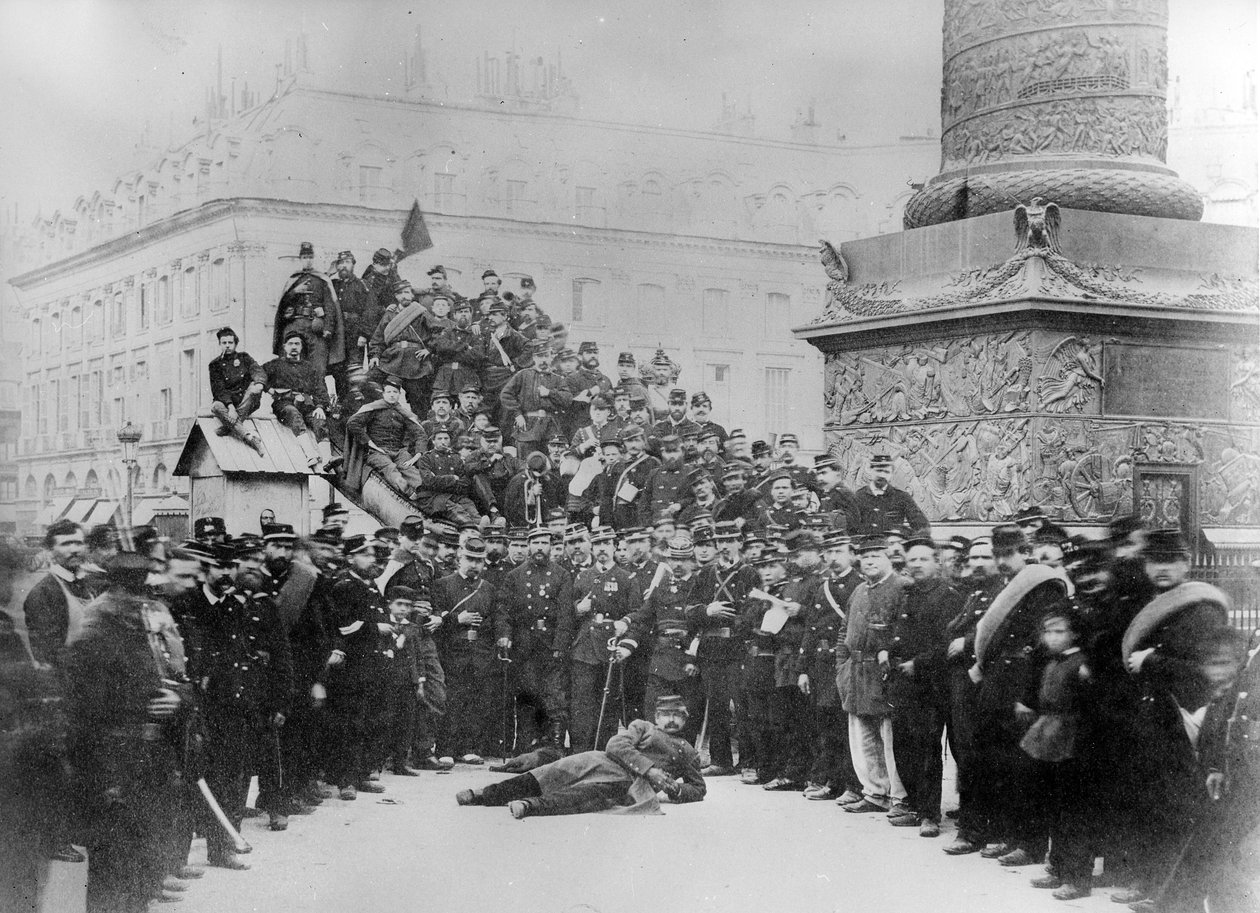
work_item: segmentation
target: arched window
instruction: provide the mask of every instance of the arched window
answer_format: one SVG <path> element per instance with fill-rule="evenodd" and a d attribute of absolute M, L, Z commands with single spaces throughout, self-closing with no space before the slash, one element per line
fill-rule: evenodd
<path fill-rule="evenodd" d="M 47 504 L 51 503 L 55 495 L 56 487 L 56 480 L 51 473 L 45 476 L 43 487 L 43 503 Z"/>
<path fill-rule="evenodd" d="M 93 302 L 88 323 L 85 332 L 85 340 L 93 344 L 103 341 L 105 336 L 105 311 L 103 299 L 98 299 Z"/>
<path fill-rule="evenodd" d="M 36 480 L 33 475 L 28 475 L 23 487 L 23 495 L 24 499 L 33 500 L 38 496 L 38 489 Z"/>
<path fill-rule="evenodd" d="M 160 277 L 157 284 L 156 307 L 156 323 L 160 325 L 168 323 L 172 320 L 172 307 L 170 283 L 169 276 Z"/>
<path fill-rule="evenodd" d="M 226 310 L 228 306 L 228 274 L 226 260 L 221 257 L 213 261 L 210 268 L 210 287 L 209 310 L 216 312 Z"/>
<path fill-rule="evenodd" d="M 97 473 L 94 469 L 89 469 L 84 480 L 83 487 L 86 493 L 99 495 L 100 484 Z"/>
<path fill-rule="evenodd" d="M 42 340 L 41 336 L 42 328 L 42 323 L 39 317 L 34 317 L 31 322 L 27 354 L 33 356 L 39 356 L 42 351 Z"/>
<path fill-rule="evenodd" d="M 110 309 L 110 332 L 112 337 L 119 337 L 125 335 L 126 329 L 126 308 L 125 297 L 122 292 L 118 292 L 112 297 Z"/>
<path fill-rule="evenodd" d="M 189 318 L 196 316 L 200 310 L 199 278 L 195 267 L 191 266 L 183 271 L 180 287 L 180 312 L 182 317 Z"/>
<path fill-rule="evenodd" d="M 84 327 L 83 309 L 78 304 L 71 308 L 65 327 L 67 340 L 66 347 L 71 349 L 79 347 L 82 343 Z"/>
<path fill-rule="evenodd" d="M 78 482 L 76 474 L 72 471 L 68 472 L 64 482 L 64 488 L 71 492 L 77 492 L 78 486 Z"/>
<path fill-rule="evenodd" d="M 152 487 L 154 491 L 163 491 L 168 489 L 168 472 L 166 466 L 162 463 L 158 463 L 153 472 L 152 479 Z"/>

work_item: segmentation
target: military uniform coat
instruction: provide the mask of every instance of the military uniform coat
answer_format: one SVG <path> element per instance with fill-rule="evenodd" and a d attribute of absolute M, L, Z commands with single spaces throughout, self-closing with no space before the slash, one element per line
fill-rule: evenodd
<path fill-rule="evenodd" d="M 860 574 L 852 567 L 842 576 L 825 576 L 815 591 L 815 597 L 807 618 L 808 628 L 801 643 L 802 671 L 809 675 L 815 704 L 820 707 L 835 707 L 840 705 L 840 698 L 836 683 L 839 662 L 846 656 L 844 642 L 847 632 L 849 598 L 861 581 Z"/>
<path fill-rule="evenodd" d="M 433 585 L 433 612 L 444 619 L 438 633 L 444 655 L 467 654 L 490 656 L 494 654 L 496 637 L 506 635 L 508 625 L 497 590 L 485 577 L 468 578 L 457 572 L 438 579 Z M 481 614 L 481 622 L 474 624 L 466 624 L 458 620 L 458 615 L 465 611 Z"/>
<path fill-rule="evenodd" d="M 569 607 L 561 618 L 558 642 L 565 645 L 573 661 L 593 665 L 600 665 L 608 661 L 608 641 L 614 634 L 613 623 L 618 620 L 628 621 L 641 604 L 641 591 L 633 576 L 626 570 L 614 564 L 604 570 L 593 564 L 577 574 L 574 586 L 574 605 Z M 592 609 L 580 616 L 574 606 L 588 596 L 592 597 Z"/>
<path fill-rule="evenodd" d="M 673 800 L 679 803 L 702 801 L 706 793 L 706 786 L 701 772 L 699 753 L 685 739 L 665 733 L 652 723 L 641 719 L 634 721 L 624 730 L 611 737 L 605 750 L 581 752 L 535 769 L 531 772 L 545 795 L 580 789 L 585 785 L 624 784 L 627 795 L 607 811 L 623 813 L 659 813 L 660 807 L 656 792 L 646 778 L 647 771 L 657 767 L 675 780 L 681 779 L 679 796 Z"/>
<path fill-rule="evenodd" d="M 503 633 L 511 638 L 514 650 L 525 656 L 566 650 L 568 645 L 560 642 L 560 619 L 571 610 L 574 601 L 572 577 L 563 567 L 549 560 L 543 564 L 537 564 L 528 557 L 521 565 L 511 570 L 505 575 L 502 588 L 502 599 L 506 609 L 502 616 L 504 624 Z"/>
<path fill-rule="evenodd" d="M 620 643 L 635 649 L 641 644 L 649 644 L 651 650 L 649 674 L 671 682 L 681 681 L 686 677 L 685 666 L 695 662 L 695 657 L 688 655 L 693 633 L 688 611 L 694 578 L 682 578 L 672 575 L 658 585 L 631 618 L 630 626 Z"/>
<path fill-rule="evenodd" d="M 238 351 L 230 355 L 221 355 L 210 362 L 208 369 L 212 400 L 227 405 L 239 406 L 249 386 L 255 383 L 265 385 L 267 380 L 265 371 L 249 354 Z"/>
<path fill-rule="evenodd" d="M 739 619 L 748 602 L 750 590 L 760 587 L 760 576 L 751 566 L 743 562 L 727 567 L 716 561 L 698 570 L 694 577 L 690 620 L 701 637 L 698 656 L 702 663 L 738 661 L 747 653 L 748 631 L 740 627 Z M 727 602 L 737 613 L 733 619 L 709 616 L 707 612 L 708 605 L 714 602 Z"/>

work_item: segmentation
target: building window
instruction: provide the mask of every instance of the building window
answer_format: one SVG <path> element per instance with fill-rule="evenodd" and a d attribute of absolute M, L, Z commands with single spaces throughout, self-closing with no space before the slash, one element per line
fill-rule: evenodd
<path fill-rule="evenodd" d="M 174 403 L 173 391 L 168 387 L 162 387 L 158 393 L 158 402 L 157 421 L 164 421 L 173 417 L 173 401 Z"/>
<path fill-rule="evenodd" d="M 163 325 L 171 322 L 173 315 L 171 297 L 170 280 L 168 276 L 161 276 L 157 283 L 155 320 L 158 325 Z"/>
<path fill-rule="evenodd" d="M 598 324 L 602 322 L 602 314 L 599 305 L 600 281 L 588 278 L 580 278 L 574 280 L 572 284 L 572 302 L 571 321 L 575 323 Z"/>
<path fill-rule="evenodd" d="M 146 361 L 141 360 L 134 363 L 132 369 L 132 382 L 131 386 L 132 406 L 126 418 L 138 423 L 146 420 L 148 412 L 146 405 L 149 395 L 149 373 Z"/>
<path fill-rule="evenodd" d="M 103 423 L 103 407 L 104 399 L 103 382 L 104 374 L 103 369 L 97 368 L 89 375 L 88 409 L 85 427 L 92 428 L 99 428 Z"/>
<path fill-rule="evenodd" d="M 790 298 L 787 294 L 779 293 L 767 293 L 765 307 L 765 331 L 767 338 L 781 333 L 783 329 L 791 324 L 791 303 Z"/>
<path fill-rule="evenodd" d="M 47 474 L 44 480 L 43 487 L 43 500 L 44 504 L 50 504 L 54 499 L 56 491 L 56 482 L 55 477 L 51 474 Z"/>
<path fill-rule="evenodd" d="M 729 298 L 727 290 L 722 289 L 710 288 L 704 290 L 702 296 L 702 328 L 705 335 L 727 336 L 730 332 Z"/>
<path fill-rule="evenodd" d="M 765 427 L 768 433 L 778 434 L 790 428 L 790 380 L 791 370 L 787 368 L 765 368 L 764 381 Z"/>
<path fill-rule="evenodd" d="M 70 391 L 71 385 L 63 378 L 53 382 L 56 386 L 57 420 L 56 429 L 59 433 L 69 431 L 70 421 Z"/>
<path fill-rule="evenodd" d="M 706 363 L 704 369 L 703 390 L 708 393 L 713 403 L 712 419 L 720 424 L 729 425 L 733 413 L 732 374 L 731 365 L 723 363 Z"/>
<path fill-rule="evenodd" d="M 435 208 L 441 211 L 452 211 L 456 205 L 455 182 L 455 174 L 435 173 L 434 200 Z"/>
<path fill-rule="evenodd" d="M 105 333 L 104 301 L 98 298 L 92 305 L 89 321 L 85 333 L 85 339 L 93 344 L 103 341 Z"/>
<path fill-rule="evenodd" d="M 525 200 L 527 185 L 526 181 L 508 180 L 505 184 L 504 212 L 511 213 L 521 211 L 521 205 Z"/>
<path fill-rule="evenodd" d="M 197 352 L 195 348 L 184 348 L 181 353 L 180 371 L 181 401 L 180 416 L 191 416 L 196 414 L 198 410 L 199 391 L 199 373 L 197 369 Z"/>
<path fill-rule="evenodd" d="M 78 348 L 82 342 L 83 328 L 83 312 L 81 307 L 77 305 L 70 309 L 68 321 L 65 327 L 67 339 L 66 344 L 67 349 Z"/>
<path fill-rule="evenodd" d="M 211 311 L 219 312 L 228 309 L 228 276 L 226 260 L 219 257 L 211 263 L 210 274 L 210 300 L 209 307 Z"/>
<path fill-rule="evenodd" d="M 644 196 L 659 198 L 661 194 L 661 187 L 659 182 L 655 179 L 648 179 L 643 182 L 642 192 Z"/>
<path fill-rule="evenodd" d="M 61 351 L 61 339 L 62 335 L 61 312 L 53 312 L 45 325 L 45 341 L 43 347 L 43 353 L 48 354 L 56 353 Z"/>
<path fill-rule="evenodd" d="M 150 326 L 153 297 L 153 287 L 152 283 L 147 282 L 140 285 L 139 294 L 139 329 L 144 330 Z"/>
<path fill-rule="evenodd" d="M 168 485 L 168 470 L 164 464 L 158 463 L 154 470 L 152 478 L 152 486 L 155 491 L 163 491 L 167 489 Z"/>
<path fill-rule="evenodd" d="M 111 370 L 111 381 L 110 385 L 111 399 L 110 426 L 121 428 L 126 422 L 127 415 L 126 408 L 127 387 L 126 382 L 126 367 L 114 361 Z"/>
<path fill-rule="evenodd" d="M 82 430 L 90 427 L 88 387 L 89 375 L 85 373 L 71 377 L 74 400 L 74 407 L 72 415 L 77 424 L 73 426 L 76 430 Z"/>
<path fill-rule="evenodd" d="M 126 308 L 125 297 L 122 293 L 118 293 L 111 299 L 110 318 L 110 336 L 117 337 L 124 335 L 126 331 Z"/>
<path fill-rule="evenodd" d="M 376 192 L 381 185 L 382 168 L 373 166 L 358 166 L 358 189 L 360 201 L 367 201 L 376 199 Z"/>
<path fill-rule="evenodd" d="M 637 286 L 637 328 L 650 331 L 654 328 L 664 327 L 666 302 L 664 286 L 644 283 Z"/>
<path fill-rule="evenodd" d="M 42 325 L 40 318 L 36 317 L 31 322 L 28 346 L 28 354 L 32 356 L 40 356 L 42 349 L 42 339 L 41 337 Z"/>
<path fill-rule="evenodd" d="M 49 433 L 50 417 L 53 403 L 49 398 L 49 393 L 54 392 L 48 382 L 38 385 L 35 396 L 35 409 L 37 417 L 37 423 L 38 433 L 42 435 Z"/>
<path fill-rule="evenodd" d="M 184 270 L 180 287 L 180 312 L 182 317 L 187 318 L 195 317 L 200 312 L 200 302 L 198 276 L 196 267 L 190 267 Z"/>

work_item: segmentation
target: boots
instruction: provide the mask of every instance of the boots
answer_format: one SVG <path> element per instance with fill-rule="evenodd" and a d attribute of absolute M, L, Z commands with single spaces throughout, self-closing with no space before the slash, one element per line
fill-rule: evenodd
<path fill-rule="evenodd" d="M 320 469 L 321 458 L 317 451 L 313 435 L 309 432 L 304 432 L 296 436 L 298 443 L 306 459 L 307 465 L 311 472 L 318 473 Z"/>

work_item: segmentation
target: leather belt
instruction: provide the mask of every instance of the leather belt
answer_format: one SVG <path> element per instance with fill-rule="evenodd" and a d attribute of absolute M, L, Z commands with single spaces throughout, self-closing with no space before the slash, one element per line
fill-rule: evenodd
<path fill-rule="evenodd" d="M 723 638 L 731 638 L 733 634 L 731 627 L 722 627 L 704 632 L 704 636 Z"/>
<path fill-rule="evenodd" d="M 688 632 L 684 629 L 667 629 L 660 632 L 663 636 L 685 636 Z"/>
<path fill-rule="evenodd" d="M 547 417 L 549 413 L 546 410 L 541 409 L 537 410 L 522 413 L 525 417 L 542 419 Z"/>

